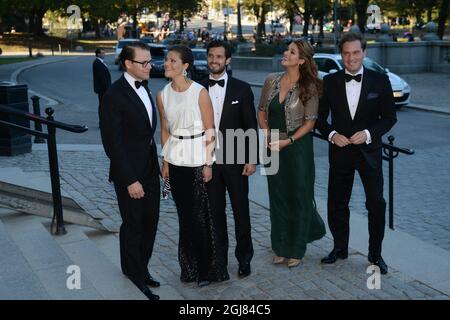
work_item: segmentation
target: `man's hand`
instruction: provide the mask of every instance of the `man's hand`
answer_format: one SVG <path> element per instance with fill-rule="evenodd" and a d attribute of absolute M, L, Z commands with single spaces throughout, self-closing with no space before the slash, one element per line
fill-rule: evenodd
<path fill-rule="evenodd" d="M 283 139 L 285 140 L 280 140 L 269 143 L 269 147 L 271 151 L 280 151 L 290 144 L 292 144 L 291 143 L 289 139 Z"/>
<path fill-rule="evenodd" d="M 350 138 L 350 142 L 357 145 L 365 143 L 367 139 L 367 136 L 365 131 L 358 131 Z"/>
<path fill-rule="evenodd" d="M 251 176 L 256 170 L 256 165 L 254 164 L 245 164 L 242 174 L 243 175 L 247 176 Z"/>
<path fill-rule="evenodd" d="M 139 181 L 137 181 L 127 187 L 130 197 L 134 199 L 140 199 L 144 197 L 145 193 L 142 186 Z"/>
<path fill-rule="evenodd" d="M 335 133 L 332 137 L 331 139 L 333 143 L 339 147 L 344 147 L 350 144 L 351 144 L 350 140 L 345 137 L 345 136 L 338 133 Z"/>

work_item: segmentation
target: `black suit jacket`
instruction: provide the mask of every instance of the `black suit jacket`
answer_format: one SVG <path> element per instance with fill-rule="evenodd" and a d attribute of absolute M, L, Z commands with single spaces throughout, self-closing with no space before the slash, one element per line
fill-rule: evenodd
<path fill-rule="evenodd" d="M 102 96 L 110 86 L 111 84 L 111 76 L 109 71 L 107 67 L 97 58 L 96 58 L 93 63 L 93 76 L 94 88 L 94 92 Z"/>
<path fill-rule="evenodd" d="M 256 164 L 258 155 L 257 150 L 258 142 L 257 127 L 256 112 L 254 104 L 254 96 L 249 84 L 238 79 L 228 76 L 228 78 L 222 113 L 219 126 L 219 131 L 221 132 L 223 140 L 219 142 L 219 148 L 216 149 L 217 164 L 244 163 L 251 163 Z M 233 162 L 227 161 L 226 157 L 227 153 L 227 143 L 226 130 L 228 129 L 236 130 L 241 129 L 245 132 L 249 129 L 254 129 L 256 139 L 245 138 L 244 150 L 238 147 L 239 145 L 237 136 L 233 140 L 235 141 L 229 141 L 228 144 L 234 143 L 234 157 Z M 209 76 L 199 82 L 209 91 L 208 79 L 209 81 Z M 244 157 L 238 155 L 238 152 L 242 153 L 242 151 L 246 151 Z M 250 159 L 251 154 L 255 155 L 255 159 Z M 254 148 L 254 152 L 250 153 L 250 148 Z"/>
<path fill-rule="evenodd" d="M 126 187 L 137 181 L 144 185 L 154 174 L 159 175 L 159 166 L 157 156 L 156 146 L 154 140 L 154 135 L 157 123 L 156 106 L 154 103 L 148 88 L 146 88 L 152 103 L 152 125 L 150 122 L 146 108 L 137 94 L 127 81 L 123 75 L 122 77 L 112 84 L 103 97 L 101 105 L 101 117 L 100 126 L 102 141 L 105 151 L 110 161 L 110 174 L 109 179 L 118 185 Z"/>
<path fill-rule="evenodd" d="M 319 115 L 316 123 L 316 127 L 327 139 L 331 131 L 335 130 L 349 139 L 355 132 L 367 129 L 370 133 L 372 140 L 370 144 L 364 143 L 358 146 L 352 145 L 342 148 L 330 143 L 329 148 L 329 162 L 337 164 L 344 162 L 348 159 L 348 150 L 354 148 L 360 149 L 370 166 L 375 168 L 381 166 L 382 156 L 382 136 L 391 129 L 396 122 L 396 115 L 393 95 L 391 86 L 388 78 L 386 75 L 364 68 L 360 97 L 356 113 L 354 119 L 352 120 L 346 96 L 345 79 L 345 70 L 328 75 L 324 79 L 324 92 L 319 105 Z M 331 111 L 331 123 L 328 122 L 328 116 Z"/>

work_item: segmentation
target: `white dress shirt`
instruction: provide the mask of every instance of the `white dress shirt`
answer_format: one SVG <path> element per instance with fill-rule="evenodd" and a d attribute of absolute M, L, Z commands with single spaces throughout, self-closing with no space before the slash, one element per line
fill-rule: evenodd
<path fill-rule="evenodd" d="M 349 110 L 352 120 L 354 119 L 357 110 L 358 104 L 360 97 L 363 79 L 363 74 L 364 68 L 362 67 L 357 73 L 353 74 L 346 69 L 344 73 L 355 76 L 361 74 L 361 81 L 358 83 L 355 79 L 345 83 L 346 90 L 346 94 Z M 366 128 L 364 131 L 366 134 L 367 139 L 366 140 L 366 144 L 371 143 L 371 136 L 369 131 Z M 328 140 L 333 143 L 331 139 L 336 132 L 334 129 L 328 136 Z"/>
<path fill-rule="evenodd" d="M 213 86 L 209 87 L 209 95 L 211 99 L 214 113 L 214 123 L 217 132 L 219 129 L 220 122 L 223 109 L 224 99 L 225 99 L 228 76 L 226 70 L 223 75 L 219 79 L 215 79 L 210 75 L 209 79 L 218 80 L 225 80 L 224 88 L 217 84 Z"/>
<path fill-rule="evenodd" d="M 135 81 L 140 81 L 131 76 L 129 73 L 125 72 L 124 75 L 125 78 L 130 85 L 137 94 L 143 103 L 147 111 L 148 116 L 150 121 L 150 125 L 152 125 L 152 113 L 153 107 L 149 96 L 147 92 L 143 86 L 141 86 L 138 90 L 135 85 Z"/>

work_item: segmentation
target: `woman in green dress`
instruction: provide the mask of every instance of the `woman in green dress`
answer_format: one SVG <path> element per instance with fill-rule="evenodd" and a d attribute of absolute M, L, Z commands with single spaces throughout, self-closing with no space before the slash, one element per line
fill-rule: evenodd
<path fill-rule="evenodd" d="M 315 173 L 312 131 L 317 117 L 319 98 L 321 91 L 321 82 L 318 76 L 317 67 L 313 59 L 314 50 L 308 42 L 299 40 L 291 43 L 283 55 L 282 64 L 285 69 L 283 73 L 270 74 L 265 81 L 260 100 L 258 115 L 258 121 L 261 128 L 266 130 L 268 153 L 277 152 L 279 157 L 279 168 L 276 174 L 268 175 L 268 184 L 270 204 L 271 232 L 271 243 L 275 256 L 272 262 L 279 264 L 287 261 L 289 267 L 298 266 L 305 254 L 307 243 L 320 239 L 325 235 L 325 225 L 317 211 L 314 198 L 314 187 Z"/>

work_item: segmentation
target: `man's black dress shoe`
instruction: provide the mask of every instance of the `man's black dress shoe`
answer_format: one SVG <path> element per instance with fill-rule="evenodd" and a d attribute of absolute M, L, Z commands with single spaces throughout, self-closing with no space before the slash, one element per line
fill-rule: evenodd
<path fill-rule="evenodd" d="M 388 267 L 387 265 L 381 256 L 377 256 L 370 254 L 369 253 L 368 258 L 369 262 L 379 267 L 380 269 L 380 273 L 383 274 L 387 274 L 388 272 Z"/>
<path fill-rule="evenodd" d="M 158 300 L 161 298 L 157 295 L 152 293 L 152 291 L 145 285 L 137 285 L 138 289 L 150 300 Z"/>
<path fill-rule="evenodd" d="M 338 258 L 339 259 L 347 259 L 348 257 L 348 251 L 340 249 L 333 249 L 328 256 L 322 259 L 321 262 L 321 263 L 326 264 L 332 264 L 336 262 Z"/>
<path fill-rule="evenodd" d="M 244 264 L 239 264 L 238 274 L 239 278 L 243 278 L 249 276 L 251 272 L 251 270 L 250 263 L 246 263 Z"/>
<path fill-rule="evenodd" d="M 145 284 L 151 287 L 159 287 L 160 285 L 160 283 L 153 278 L 149 273 L 145 279 Z"/>

